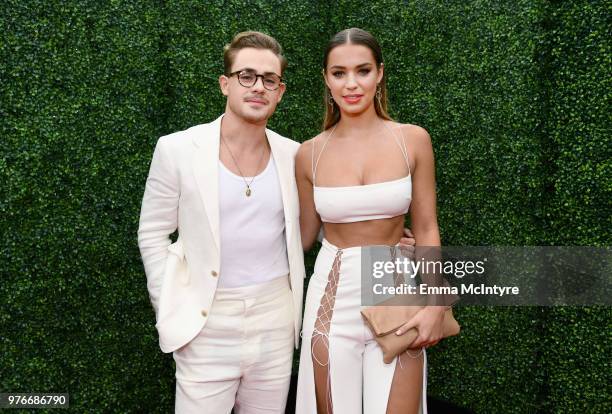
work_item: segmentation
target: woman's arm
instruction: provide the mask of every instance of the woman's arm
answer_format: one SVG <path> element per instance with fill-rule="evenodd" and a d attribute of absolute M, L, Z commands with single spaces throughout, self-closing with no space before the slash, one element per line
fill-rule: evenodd
<path fill-rule="evenodd" d="M 314 243 L 321 227 L 321 220 L 315 209 L 314 201 L 312 177 L 312 150 L 314 139 L 304 142 L 300 147 L 296 155 L 295 171 L 300 207 L 300 224 L 302 244 L 304 251 L 310 250 Z"/>
<path fill-rule="evenodd" d="M 411 228 L 415 238 L 417 246 L 440 246 L 440 239 L 437 218 L 435 169 L 434 155 L 430 137 L 427 131 L 421 127 L 411 126 L 411 131 L 407 134 L 413 145 L 411 146 L 415 160 L 415 166 L 412 176 L 412 201 L 410 206 Z"/>
<path fill-rule="evenodd" d="M 428 256 L 438 249 L 419 249 L 420 246 L 429 247 L 440 247 L 439 230 L 437 220 L 435 169 L 434 155 L 430 136 L 425 129 L 415 126 L 405 126 L 404 134 L 412 142 L 410 146 L 415 160 L 415 165 L 412 175 L 412 200 L 410 208 L 411 228 L 415 238 L 417 247 L 416 251 L 417 261 L 421 250 L 425 251 Z M 397 331 L 399 336 L 413 327 L 417 328 L 419 335 L 410 347 L 433 346 L 442 338 L 442 323 L 445 307 L 441 306 L 426 306 L 409 321 Z M 422 275 L 424 283 L 430 275 Z M 430 260 L 436 258 L 426 257 Z"/>

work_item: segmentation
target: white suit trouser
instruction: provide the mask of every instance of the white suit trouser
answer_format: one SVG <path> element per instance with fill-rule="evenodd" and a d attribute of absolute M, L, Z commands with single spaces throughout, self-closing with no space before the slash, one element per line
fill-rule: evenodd
<path fill-rule="evenodd" d="M 207 324 L 193 340 L 173 353 L 176 364 L 176 413 L 221 414 L 228 413 L 234 408 L 236 414 L 284 413 L 291 375 L 294 336 L 293 301 L 287 276 L 266 283 L 237 288 L 217 289 Z"/>

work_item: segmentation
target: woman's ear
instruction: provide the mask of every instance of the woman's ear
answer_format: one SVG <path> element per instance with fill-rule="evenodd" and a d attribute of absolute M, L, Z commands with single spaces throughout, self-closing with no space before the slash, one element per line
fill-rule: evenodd
<path fill-rule="evenodd" d="M 379 66 L 378 70 L 377 83 L 380 83 L 383 77 L 384 73 L 384 63 L 381 63 Z"/>
<path fill-rule="evenodd" d="M 326 75 L 326 70 L 324 69 L 322 69 L 322 74 L 326 87 L 329 88 L 329 86 Z"/>

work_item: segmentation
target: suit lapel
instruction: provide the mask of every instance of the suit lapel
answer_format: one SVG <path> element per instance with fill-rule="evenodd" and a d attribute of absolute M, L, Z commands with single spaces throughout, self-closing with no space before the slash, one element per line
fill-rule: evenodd
<path fill-rule="evenodd" d="M 266 129 L 266 133 L 271 149 L 272 154 L 278 174 L 283 202 L 283 207 L 285 219 L 285 228 L 287 243 L 291 240 L 291 233 L 292 229 L 291 222 L 291 217 L 293 217 L 293 201 L 291 188 L 294 171 L 293 170 L 290 156 L 287 152 L 283 150 L 282 143 L 280 142 L 281 138 L 273 131 Z"/>
<path fill-rule="evenodd" d="M 193 164 L 194 173 L 196 181 L 209 222 L 211 231 L 217 248 L 220 252 L 219 217 L 219 153 L 221 116 L 194 135 L 193 141 L 197 148 L 194 155 Z"/>
<path fill-rule="evenodd" d="M 220 252 L 219 206 L 219 156 L 221 116 L 194 134 L 193 141 L 197 148 L 194 154 L 193 167 L 195 178 L 209 222 L 210 228 L 218 250 Z M 287 242 L 291 241 L 292 221 L 294 205 L 292 196 L 293 166 L 290 154 L 284 151 L 280 136 L 271 130 L 266 129 L 266 133 L 271 149 L 272 156 L 277 170 L 283 203 L 283 208 L 285 219 L 285 229 Z"/>

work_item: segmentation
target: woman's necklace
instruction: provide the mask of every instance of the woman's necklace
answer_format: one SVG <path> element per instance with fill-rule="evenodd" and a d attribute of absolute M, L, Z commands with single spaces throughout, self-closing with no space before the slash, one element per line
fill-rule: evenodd
<path fill-rule="evenodd" d="M 247 197 L 250 197 L 252 193 L 251 185 L 256 177 L 256 175 L 253 176 L 250 181 L 247 181 L 239 166 L 239 165 L 231 150 L 222 135 L 220 135 L 221 141 L 225 146 L 229 153 L 234 163 L 245 183 L 246 187 L 245 193 Z M 262 160 L 265 153 L 265 145 L 263 145 L 261 154 L 260 159 L 258 163 L 256 172 L 260 170 Z"/>

